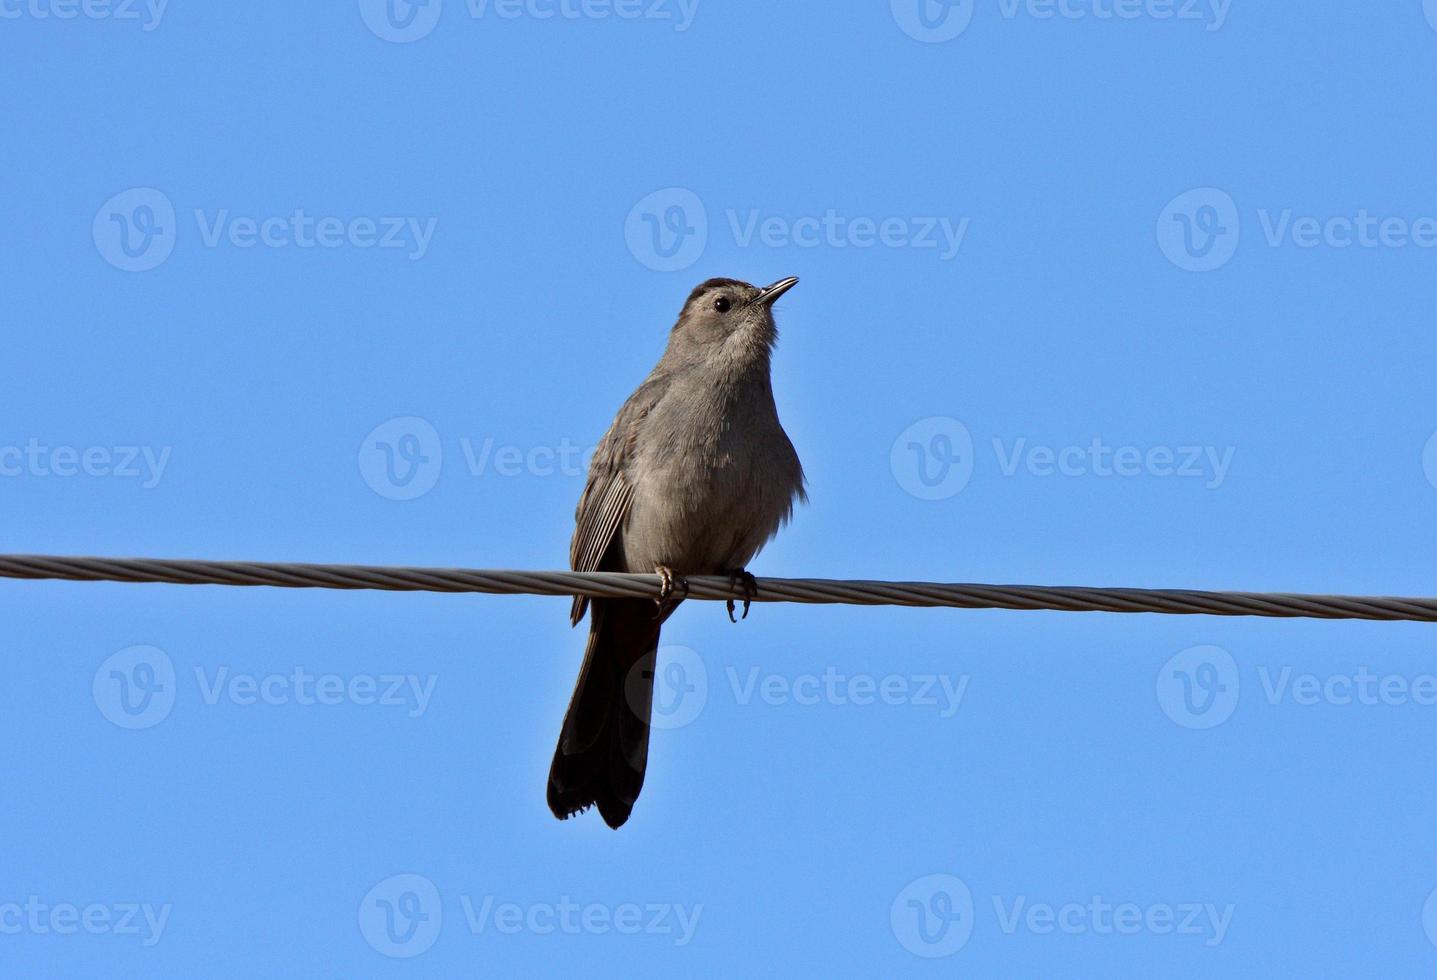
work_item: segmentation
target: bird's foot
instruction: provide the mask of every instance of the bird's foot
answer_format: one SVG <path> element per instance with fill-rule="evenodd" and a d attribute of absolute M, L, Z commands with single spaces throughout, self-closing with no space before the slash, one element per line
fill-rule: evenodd
<path fill-rule="evenodd" d="M 743 604 L 742 618 L 746 619 L 749 613 L 752 600 L 757 596 L 758 590 L 757 582 L 754 576 L 745 569 L 739 569 L 729 573 L 730 588 L 737 588 L 742 585 L 744 595 Z M 731 622 L 739 622 L 735 615 L 735 599 L 727 599 L 726 606 Z"/>
<path fill-rule="evenodd" d="M 660 578 L 660 596 L 654 600 L 656 605 L 655 619 L 659 618 L 664 612 L 675 592 L 676 583 L 683 593 L 677 601 L 681 601 L 688 597 L 690 587 L 686 578 L 674 572 L 672 568 L 662 565 L 656 565 L 655 572 Z"/>

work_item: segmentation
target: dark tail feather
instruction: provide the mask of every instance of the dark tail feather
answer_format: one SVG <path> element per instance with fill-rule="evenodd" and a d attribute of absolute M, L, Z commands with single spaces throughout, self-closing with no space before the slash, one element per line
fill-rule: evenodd
<path fill-rule="evenodd" d="M 626 822 L 643 785 L 647 760 L 655 660 L 663 617 L 655 618 L 655 604 L 650 600 L 594 600 L 590 607 L 591 627 L 583 664 L 564 722 L 549 774 L 547 796 L 550 810 L 563 820 L 595 804 L 609 827 L 616 829 Z"/>

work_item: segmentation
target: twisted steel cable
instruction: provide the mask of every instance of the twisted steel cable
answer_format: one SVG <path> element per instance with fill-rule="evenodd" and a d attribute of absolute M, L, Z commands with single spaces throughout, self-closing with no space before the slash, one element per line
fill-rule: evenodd
<path fill-rule="evenodd" d="M 1137 613 L 1437 622 L 1437 598 L 1417 598 L 1123 588 L 1105 588 L 761 578 L 753 601 L 810 603 Z M 532 571 L 126 558 L 0 555 L 0 577 L 37 580 L 106 581 L 334 589 L 571 596 L 657 598 L 661 589 L 658 575 L 604 572 Z M 688 577 L 688 597 L 703 600 L 743 599 L 743 586 L 723 576 Z"/>

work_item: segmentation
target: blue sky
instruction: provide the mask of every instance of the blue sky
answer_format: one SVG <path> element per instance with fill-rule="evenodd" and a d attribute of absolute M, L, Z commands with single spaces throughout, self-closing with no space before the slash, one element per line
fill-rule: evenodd
<path fill-rule="evenodd" d="M 0 385 L 0 500 L 8 552 L 538 568 L 563 566 L 586 452 L 657 358 L 684 297 L 704 277 L 803 278 L 781 302 L 774 389 L 808 474 L 811 502 L 753 565 L 763 575 L 1432 595 L 1437 537 L 1437 405 L 1433 405 L 1437 5 L 1124 0 L 720 4 L 711 0 L 431 0 L 429 5 L 0 0 L 3 381 Z M 627 827 L 551 819 L 543 781 L 583 645 L 560 599 L 12 582 L 0 586 L 8 665 L 0 836 L 0 973 L 19 976 L 441 976 L 495 973 L 1117 976 L 1429 975 L 1437 961 L 1433 630 L 1402 624 L 764 605 L 733 627 L 718 604 L 690 603 L 668 624 L 648 785 Z"/>

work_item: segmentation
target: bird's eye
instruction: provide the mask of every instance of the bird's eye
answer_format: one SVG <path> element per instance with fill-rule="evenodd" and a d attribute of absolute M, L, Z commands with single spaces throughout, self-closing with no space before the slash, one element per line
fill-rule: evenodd
<path fill-rule="evenodd" d="M 731 302 L 727 297 L 721 296 L 714 301 L 714 308 L 720 313 L 725 313 L 729 311 L 731 307 Z"/>

